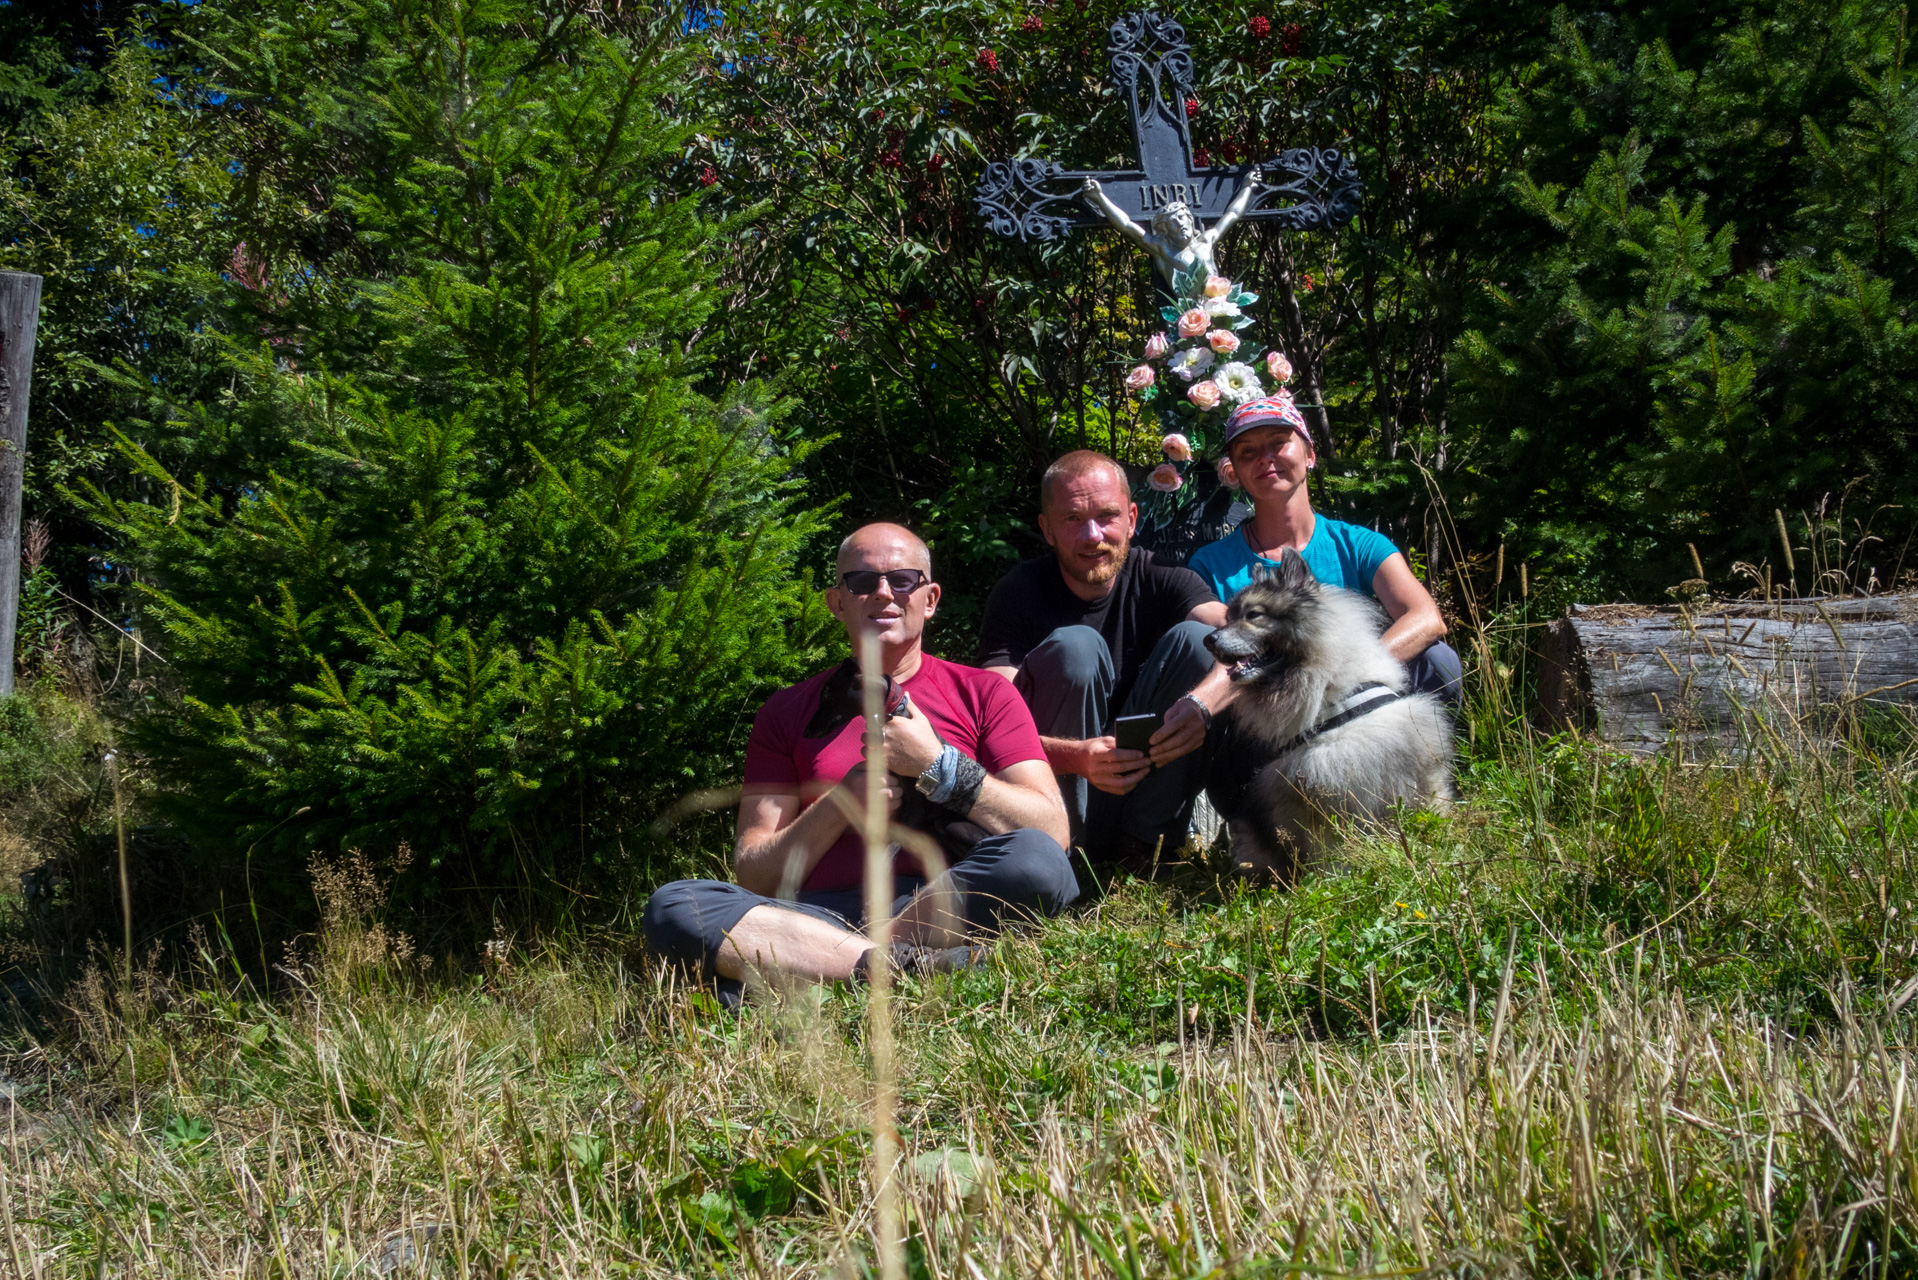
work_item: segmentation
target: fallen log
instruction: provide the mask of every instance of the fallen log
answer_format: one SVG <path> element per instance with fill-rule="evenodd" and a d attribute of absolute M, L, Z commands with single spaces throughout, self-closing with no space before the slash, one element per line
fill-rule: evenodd
<path fill-rule="evenodd" d="M 1910 715 L 1918 705 L 1918 595 L 1900 594 L 1865 598 L 1706 602 L 1656 607 L 1619 604 L 1574 607 L 1547 627 L 1540 657 L 1537 718 L 1551 728 L 1577 727 L 1610 744 L 1641 753 L 1667 749 L 1712 752 L 1811 746 L 1883 715 Z"/>

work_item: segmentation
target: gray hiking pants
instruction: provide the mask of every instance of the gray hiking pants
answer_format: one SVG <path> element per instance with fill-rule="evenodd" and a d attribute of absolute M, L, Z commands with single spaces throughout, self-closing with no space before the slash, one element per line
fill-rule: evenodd
<path fill-rule="evenodd" d="M 1215 660 L 1202 643 L 1214 628 L 1190 619 L 1171 628 L 1152 649 L 1122 707 L 1109 705 L 1117 676 L 1109 648 L 1099 632 L 1087 626 L 1060 627 L 1027 654 L 1014 683 L 1030 709 L 1042 736 L 1081 740 L 1110 734 L 1115 717 L 1165 712 L 1212 670 Z M 1168 855 L 1185 838 L 1196 795 L 1203 784 L 1204 750 L 1198 750 L 1151 772 L 1129 793 L 1121 797 L 1097 790 L 1083 776 L 1058 777 L 1076 841 L 1095 863 L 1111 859 L 1121 832 L 1150 844 L 1164 836 Z"/>
<path fill-rule="evenodd" d="M 663 885 L 648 899 L 641 921 L 649 949 L 698 971 L 707 981 L 716 977 L 714 962 L 725 937 L 750 910 L 763 905 L 798 912 L 854 932 L 864 924 L 863 891 L 857 888 L 801 892 L 795 902 L 757 894 L 734 883 L 714 880 L 680 880 Z M 985 837 L 947 870 L 969 925 L 976 931 L 991 932 L 1005 915 L 1049 916 L 1057 914 L 1079 896 L 1079 886 L 1065 851 L 1045 832 L 1029 828 Z M 898 913 L 927 882 L 919 877 L 897 876 L 894 883 L 893 912 Z"/>

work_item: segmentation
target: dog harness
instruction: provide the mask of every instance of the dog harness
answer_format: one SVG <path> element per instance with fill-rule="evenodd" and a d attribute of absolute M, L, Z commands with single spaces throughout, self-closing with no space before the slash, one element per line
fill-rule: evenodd
<path fill-rule="evenodd" d="M 1319 736 L 1399 699 L 1404 696 L 1384 684 L 1377 682 L 1366 682 L 1359 685 L 1349 694 L 1333 706 L 1330 713 L 1280 748 L 1279 754 L 1283 755 L 1305 745 Z"/>

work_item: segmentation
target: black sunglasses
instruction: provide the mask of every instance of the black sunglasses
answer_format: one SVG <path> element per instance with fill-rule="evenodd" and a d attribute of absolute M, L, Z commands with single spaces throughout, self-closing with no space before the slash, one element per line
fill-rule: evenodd
<path fill-rule="evenodd" d="M 930 580 L 929 575 L 919 569 L 896 569 L 889 571 L 851 571 L 841 574 L 841 581 L 845 588 L 857 596 L 868 596 L 874 594 L 883 578 L 893 594 L 900 597 L 908 596 Z"/>

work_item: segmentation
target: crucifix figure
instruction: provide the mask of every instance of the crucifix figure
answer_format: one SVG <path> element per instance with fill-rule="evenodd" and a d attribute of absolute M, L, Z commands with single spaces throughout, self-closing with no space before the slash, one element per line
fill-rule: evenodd
<path fill-rule="evenodd" d="M 994 233 L 1027 241 L 1052 241 L 1073 228 L 1110 223 L 1151 255 L 1164 285 L 1169 287 L 1174 270 L 1201 263 L 1216 274 L 1215 249 L 1224 232 L 1241 219 L 1270 219 L 1293 231 L 1336 227 L 1350 221 L 1359 208 L 1360 188 L 1356 166 L 1337 149 L 1295 148 L 1245 166 L 1199 166 L 1194 163 L 1186 107 L 1193 94 L 1194 67 L 1181 25 L 1174 18 L 1134 11 L 1110 27 L 1110 69 L 1128 102 L 1139 159 L 1138 170 L 1076 171 L 1036 158 L 990 163 L 973 197 L 976 209 Z M 1290 196 L 1290 203 L 1266 202 Z"/>
<path fill-rule="evenodd" d="M 1147 252 L 1163 280 L 1171 281 L 1179 272 L 1201 264 L 1208 276 L 1219 274 L 1214 249 L 1221 238 L 1245 213 L 1260 184 L 1261 172 L 1255 165 L 1229 205 L 1211 229 L 1203 230 L 1186 202 L 1174 200 L 1161 207 L 1151 217 L 1149 230 L 1142 227 L 1106 195 L 1100 182 L 1090 175 L 1082 180 L 1082 194 L 1123 236 Z"/>

